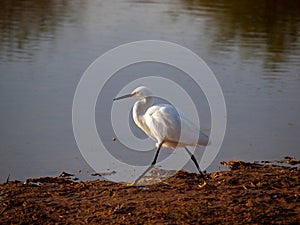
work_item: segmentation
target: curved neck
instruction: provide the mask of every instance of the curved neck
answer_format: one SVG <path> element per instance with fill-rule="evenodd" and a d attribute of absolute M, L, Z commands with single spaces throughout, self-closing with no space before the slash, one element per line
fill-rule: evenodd
<path fill-rule="evenodd" d="M 136 102 L 133 107 L 133 114 L 137 116 L 143 116 L 149 107 L 153 105 L 153 103 L 152 98 L 148 97 L 146 98 L 144 98 Z"/>
<path fill-rule="evenodd" d="M 138 101 L 134 104 L 132 114 L 133 112 L 133 118 L 136 124 L 140 124 L 143 123 L 142 119 L 144 115 L 148 108 L 152 106 L 154 103 L 154 102 L 152 97 L 147 97 Z"/>

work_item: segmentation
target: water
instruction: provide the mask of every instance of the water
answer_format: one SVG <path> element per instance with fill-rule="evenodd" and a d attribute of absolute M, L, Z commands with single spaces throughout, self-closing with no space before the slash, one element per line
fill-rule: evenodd
<path fill-rule="evenodd" d="M 73 97 L 77 83 L 88 65 L 99 56 L 114 47 L 128 42 L 147 39 L 156 39 L 174 42 L 189 48 L 203 58 L 214 72 L 223 90 L 227 105 L 228 121 L 226 136 L 221 151 L 209 170 L 218 170 L 219 161 L 236 159 L 249 160 L 279 159 L 287 155 L 299 157 L 300 131 L 300 5 L 297 0 L 279 1 L 210 1 L 206 0 L 132 1 L 110 1 L 56 0 L 46 1 L 24 0 L 12 1 L 5 0 L 0 2 L 0 100 L 1 104 L 0 123 L 0 182 L 4 181 L 9 173 L 12 179 L 22 179 L 35 176 L 57 175 L 63 170 L 75 173 L 79 176 L 89 177 L 92 170 L 83 159 L 73 137 L 71 112 Z M 194 169 L 190 163 L 187 168 Z"/>

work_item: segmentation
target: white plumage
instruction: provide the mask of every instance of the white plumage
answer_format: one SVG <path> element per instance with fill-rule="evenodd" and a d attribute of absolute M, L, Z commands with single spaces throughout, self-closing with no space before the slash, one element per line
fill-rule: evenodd
<path fill-rule="evenodd" d="M 113 99 L 117 100 L 130 97 L 135 97 L 139 99 L 133 106 L 133 118 L 136 125 L 146 133 L 150 137 L 158 143 L 156 143 L 157 151 L 155 157 L 151 165 L 133 184 L 136 184 L 154 165 L 156 163 L 157 157 L 161 147 L 170 147 L 174 149 L 181 147 L 185 148 L 191 157 L 200 173 L 204 177 L 194 156 L 186 147 L 187 146 L 207 145 L 209 142 L 209 138 L 201 132 L 199 128 L 190 121 L 179 111 L 171 104 L 162 103 L 160 98 L 153 95 L 151 91 L 146 87 L 142 86 L 137 88 L 130 94 Z"/>

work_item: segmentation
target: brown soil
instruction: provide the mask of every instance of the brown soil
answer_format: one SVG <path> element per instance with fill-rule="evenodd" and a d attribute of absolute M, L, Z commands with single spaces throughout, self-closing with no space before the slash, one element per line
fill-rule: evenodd
<path fill-rule="evenodd" d="M 231 171 L 222 171 L 206 174 L 209 184 L 202 189 L 197 185 L 203 182 L 199 175 L 182 171 L 163 182 L 145 187 L 128 187 L 124 185 L 105 181 L 95 181 L 75 182 L 61 177 L 55 178 L 48 178 L 32 179 L 26 184 L 19 182 L 8 182 L 0 185 L 0 224 L 193 224 L 197 223 L 208 224 L 300 224 L 300 209 L 299 200 L 300 190 L 299 179 L 300 171 L 299 167 L 285 167 L 281 166 L 246 163 L 239 161 L 223 163 L 230 167 Z M 37 186 L 34 182 L 39 182 Z"/>

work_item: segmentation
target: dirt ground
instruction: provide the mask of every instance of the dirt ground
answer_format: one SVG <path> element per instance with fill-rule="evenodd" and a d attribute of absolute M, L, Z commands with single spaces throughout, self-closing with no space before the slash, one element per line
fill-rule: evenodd
<path fill-rule="evenodd" d="M 299 167 L 287 167 L 270 164 L 266 161 L 260 164 L 254 163 L 245 163 L 240 161 L 222 162 L 229 167 L 231 171 L 222 171 L 206 174 L 209 185 L 199 189 L 198 185 L 203 182 L 201 177 L 197 174 L 180 171 L 174 176 L 160 183 L 144 187 L 127 187 L 121 184 L 98 180 L 94 181 L 76 182 L 62 177 L 50 178 L 28 179 L 26 185 L 22 182 L 10 181 L 0 185 L 0 224 L 300 224 L 300 186 L 299 179 L 300 171 Z"/>

